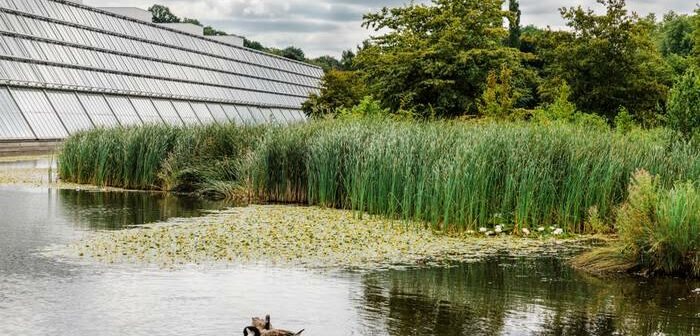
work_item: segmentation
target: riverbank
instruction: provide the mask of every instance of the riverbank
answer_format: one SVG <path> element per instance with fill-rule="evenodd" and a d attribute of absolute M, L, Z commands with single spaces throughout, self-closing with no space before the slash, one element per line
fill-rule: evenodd
<path fill-rule="evenodd" d="M 400 266 L 416 266 L 478 260 L 499 255 L 528 256 L 569 256 L 576 252 L 588 249 L 601 239 L 588 236 L 561 239 L 548 228 L 541 235 L 525 238 L 507 235 L 489 236 L 479 233 L 454 233 L 436 232 L 422 225 L 364 215 L 360 218 L 356 212 L 342 210 L 280 205 L 256 205 L 219 212 L 204 217 L 153 225 L 122 231 L 99 233 L 70 247 L 66 252 L 74 257 L 109 263 L 130 263 L 158 265 L 162 267 L 174 267 L 187 264 L 237 264 L 266 263 L 317 268 L 372 269 Z"/>

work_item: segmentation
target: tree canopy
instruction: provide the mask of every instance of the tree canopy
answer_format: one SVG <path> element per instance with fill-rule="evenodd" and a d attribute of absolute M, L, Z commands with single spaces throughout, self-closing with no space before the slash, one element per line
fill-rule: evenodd
<path fill-rule="evenodd" d="M 584 111 L 605 116 L 612 120 L 622 106 L 641 119 L 648 120 L 658 107 L 664 106 L 672 78 L 669 70 L 665 65 L 651 35 L 655 28 L 653 17 L 641 17 L 634 13 L 628 13 L 624 0 L 596 0 L 606 7 L 606 12 L 600 16 L 592 10 L 580 7 L 562 8 L 561 13 L 572 31 L 572 37 L 560 44 L 555 50 L 552 71 L 555 75 L 565 80 L 572 88 L 572 97 L 576 105 Z"/>
<path fill-rule="evenodd" d="M 360 51 L 354 62 L 362 70 L 370 91 L 387 107 L 393 110 L 415 110 L 421 113 L 429 113 L 446 116 L 457 116 L 469 113 L 474 115 L 477 111 L 476 102 L 483 90 L 489 73 L 505 66 L 515 69 L 520 68 L 521 51 L 502 45 L 509 32 L 503 27 L 503 20 L 509 17 L 509 12 L 502 9 L 503 0 L 434 0 L 432 5 L 413 4 L 397 8 L 384 8 L 379 12 L 365 15 L 363 26 L 384 34 L 372 38 Z"/>

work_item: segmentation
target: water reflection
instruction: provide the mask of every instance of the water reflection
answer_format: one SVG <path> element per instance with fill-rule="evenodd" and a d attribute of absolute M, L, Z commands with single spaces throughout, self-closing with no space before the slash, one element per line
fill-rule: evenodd
<path fill-rule="evenodd" d="M 691 290 L 700 287 L 700 282 L 674 279 L 640 280 L 636 279 L 600 280 L 577 273 L 553 258 L 515 260 L 502 258 L 474 264 L 459 264 L 452 267 L 385 271 L 364 274 L 267 267 L 263 265 L 204 269 L 195 267 L 172 271 L 152 268 L 67 262 L 41 254 L 49 245 L 70 243 L 94 230 L 111 230 L 175 217 L 192 216 L 226 205 L 161 194 L 144 193 L 96 192 L 35 188 L 0 187 L 0 335 L 237 335 L 252 315 L 271 313 L 280 326 L 306 328 L 308 335 L 590 335 L 652 335 L 659 331 L 669 335 L 700 335 L 700 295 L 691 294 Z"/>
<path fill-rule="evenodd" d="M 163 193 L 135 192 L 57 190 L 58 196 L 60 200 L 63 214 L 67 217 L 70 222 L 77 226 L 95 229 L 115 230 L 137 225 L 162 221 L 172 218 L 178 218 L 199 216 L 204 214 L 208 211 L 222 209 L 233 204 L 222 202 L 208 201 L 188 196 Z"/>
<path fill-rule="evenodd" d="M 700 311 L 700 297 L 690 292 L 700 283 L 669 278 L 646 280 L 632 279 L 602 280 L 580 274 L 563 265 L 559 260 L 551 258 L 535 260 L 499 258 L 480 263 L 457 265 L 451 268 L 392 271 L 370 275 L 363 279 L 364 294 L 362 303 L 367 319 L 384 326 L 390 335 L 542 335 L 615 335 L 622 334 L 645 335 L 663 334 L 694 335 L 700 332 L 700 323 L 697 315 Z"/>

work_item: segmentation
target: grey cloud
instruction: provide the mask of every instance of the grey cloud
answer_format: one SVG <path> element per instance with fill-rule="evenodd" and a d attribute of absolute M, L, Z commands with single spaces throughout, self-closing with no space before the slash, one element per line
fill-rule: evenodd
<path fill-rule="evenodd" d="M 399 6 L 411 2 L 406 0 L 86 0 L 87 5 L 100 6 L 133 6 L 146 8 L 154 3 L 170 6 L 178 16 L 198 18 L 204 23 L 229 32 L 239 34 L 274 47 L 298 46 L 305 50 L 308 55 L 313 57 L 328 54 L 337 56 L 345 49 L 352 49 L 372 33 L 360 27 L 363 14 L 377 10 L 384 6 Z M 601 8 L 592 0 L 520 0 L 523 13 L 523 24 L 558 27 L 565 26 L 559 15 L 559 8 L 581 5 L 585 7 Z M 659 15 L 670 10 L 687 13 L 697 8 L 697 3 L 692 0 L 628 0 L 628 7 L 642 15 L 653 12 Z M 420 0 L 415 3 L 429 3 L 429 0 Z"/>

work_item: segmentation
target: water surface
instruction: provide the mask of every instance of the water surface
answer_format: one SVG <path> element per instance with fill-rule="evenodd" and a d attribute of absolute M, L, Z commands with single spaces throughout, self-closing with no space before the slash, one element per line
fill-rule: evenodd
<path fill-rule="evenodd" d="M 1 187 L 0 195 L 0 335 L 240 335 L 250 316 L 271 313 L 274 324 L 291 329 L 307 328 L 307 335 L 700 335 L 700 296 L 692 293 L 700 282 L 673 278 L 601 280 L 575 272 L 555 258 L 521 259 L 497 258 L 473 264 L 457 264 L 452 267 L 395 270 L 361 273 L 317 271 L 259 266 L 216 268 L 189 267 L 174 271 L 151 268 L 80 263 L 47 256 L 41 252 L 53 245 L 70 243 L 95 230 L 116 230 L 175 217 L 197 216 L 228 205 L 154 193 L 101 192 L 11 187 Z"/>

